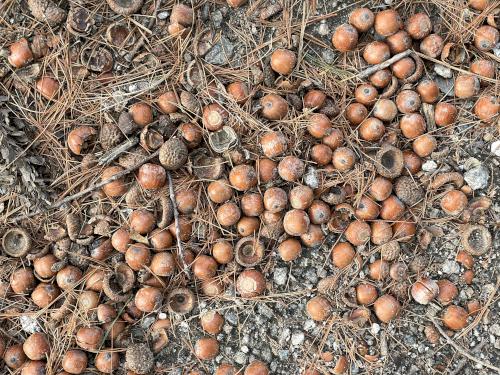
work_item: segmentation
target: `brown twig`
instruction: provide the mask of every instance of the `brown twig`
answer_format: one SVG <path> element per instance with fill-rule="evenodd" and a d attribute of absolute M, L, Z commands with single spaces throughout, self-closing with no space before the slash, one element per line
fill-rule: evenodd
<path fill-rule="evenodd" d="M 20 221 L 43 213 L 60 207 L 74 200 L 82 197 L 100 188 L 109 183 L 117 180 L 135 170 L 145 163 L 153 159 L 159 155 L 159 149 L 157 151 L 134 165 L 120 172 L 105 180 L 91 186 L 77 193 L 67 197 L 51 205 L 45 209 L 36 211 L 28 214 L 19 216 L 15 218 L 10 222 L 15 223 Z"/>
<path fill-rule="evenodd" d="M 413 52 L 409 49 L 405 51 L 400 53 L 381 63 L 373 66 L 371 66 L 357 75 L 357 77 L 362 79 L 373 74 L 378 71 L 384 69 L 388 67 L 394 63 L 408 56 Z"/>
<path fill-rule="evenodd" d="M 108 165 L 123 153 L 127 151 L 139 143 L 139 137 L 135 137 L 129 139 L 112 149 L 108 151 L 99 158 L 98 163 L 99 166 L 103 166 Z"/>
<path fill-rule="evenodd" d="M 500 373 L 500 368 L 494 366 L 487 362 L 481 360 L 475 357 L 460 346 L 453 341 L 440 326 L 434 318 L 429 318 L 435 327 L 443 337 L 449 345 L 450 345 L 459 353 L 463 356 L 483 366 Z"/>
<path fill-rule="evenodd" d="M 169 186 L 169 195 L 172 202 L 173 209 L 174 215 L 174 222 L 178 252 L 178 257 L 182 266 L 182 270 L 186 275 L 189 279 L 189 274 L 188 269 L 185 263 L 184 255 L 184 250 L 180 236 L 179 215 L 175 199 L 175 195 L 173 185 L 172 179 L 171 175 L 169 171 L 167 171 L 168 182 Z"/>

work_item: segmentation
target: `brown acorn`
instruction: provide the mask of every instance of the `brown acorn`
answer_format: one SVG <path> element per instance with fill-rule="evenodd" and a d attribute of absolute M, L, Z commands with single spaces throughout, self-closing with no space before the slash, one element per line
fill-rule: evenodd
<path fill-rule="evenodd" d="M 358 40 L 358 33 L 355 27 L 348 24 L 344 24 L 337 27 L 332 37 L 332 43 L 335 48 L 341 52 L 345 52 L 353 50 L 357 46 Z"/>

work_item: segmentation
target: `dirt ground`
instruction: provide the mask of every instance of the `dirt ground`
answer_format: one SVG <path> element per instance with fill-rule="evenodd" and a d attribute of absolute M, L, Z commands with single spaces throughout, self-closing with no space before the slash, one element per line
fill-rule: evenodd
<path fill-rule="evenodd" d="M 375 12 L 393 6 L 404 18 L 421 10 L 430 15 L 434 29 L 451 42 L 469 47 L 477 18 L 464 0 L 408 1 L 250 0 L 246 6 L 233 9 L 224 1 L 192 0 L 196 17 L 185 38 L 172 38 L 166 29 L 174 1 L 145 1 L 141 14 L 125 17 L 114 14 L 104 1 L 84 2 L 92 16 L 91 32 L 80 35 L 70 33 L 65 25 L 51 27 L 30 15 L 26 1 L 6 0 L 0 6 L 0 47 L 6 48 L 21 37 L 31 38 L 40 33 L 54 39 L 48 54 L 24 68 L 13 69 L 2 56 L 0 71 L 0 235 L 17 225 L 27 229 L 38 251 L 49 244 L 45 234 L 58 223 L 64 223 L 69 212 L 86 219 L 110 216 L 109 233 L 125 225 L 132 210 L 123 199 L 111 200 L 95 191 L 52 208 L 52 204 L 98 184 L 104 165 L 96 164 L 107 154 L 98 148 L 90 161 L 70 153 L 66 145 L 68 133 L 77 126 L 88 125 L 101 129 L 108 122 L 117 122 L 122 111 L 139 99 L 151 103 L 164 91 L 173 89 L 191 92 L 200 105 L 208 105 L 224 86 L 237 79 L 252 86 L 254 99 L 243 105 L 228 104 L 232 124 L 240 136 L 240 145 L 253 157 L 258 154 L 257 139 L 270 126 L 258 119 L 258 100 L 264 93 L 279 92 L 292 103 L 294 94 L 320 87 L 332 100 L 338 111 L 331 122 L 345 133 L 346 143 L 353 149 L 359 162 L 349 173 L 323 176 L 319 183 L 331 186 L 348 182 L 362 192 L 375 174 L 373 155 L 380 145 L 363 143 L 346 121 L 342 111 L 353 101 L 354 88 L 363 81 L 356 76 L 367 67 L 361 56 L 362 47 L 374 38 L 372 31 L 361 36 L 357 50 L 342 55 L 331 44 L 332 33 L 356 6 L 367 6 Z M 425 204 L 411 213 L 417 221 L 417 234 L 430 227 L 434 234 L 427 248 L 419 246 L 419 235 L 402 245 L 398 260 L 416 268 L 418 276 L 451 280 L 459 289 L 453 304 L 465 307 L 471 300 L 478 300 L 481 307 L 462 331 L 437 332 L 433 326 L 439 324 L 442 306 L 436 301 L 424 306 L 408 298 L 401 300 L 401 314 L 387 324 L 374 317 L 361 327 L 348 318 L 357 305 L 353 290 L 358 283 L 369 280 L 369 265 L 379 258 L 378 251 L 368 244 L 356 248 L 363 260 L 355 266 L 340 270 L 331 263 L 331 247 L 344 237 L 330 231 L 320 245 L 303 249 L 299 259 L 285 263 L 277 253 L 276 244 L 267 246 L 264 258 L 258 267 L 266 278 L 266 293 L 255 298 L 240 298 L 233 283 L 241 267 L 235 264 L 219 268 L 218 278 L 226 283 L 222 295 L 206 297 L 200 281 L 181 272 L 164 280 L 162 292 L 166 295 L 175 287 L 186 286 L 195 293 L 196 307 L 187 315 L 171 314 L 164 306 L 131 322 L 125 343 L 152 341 L 147 334 L 158 317 L 167 314 L 171 322 L 167 346 L 155 356 L 155 374 L 214 374 L 220 363 L 231 363 L 242 369 L 257 358 L 267 364 L 270 374 L 304 374 L 305 369 L 316 368 L 322 374 L 332 374 L 339 355 L 348 358 L 348 374 L 445 374 L 486 375 L 498 373 L 483 364 L 500 367 L 500 230 L 500 156 L 492 147 L 500 139 L 498 122 L 486 126 L 472 115 L 475 98 L 458 101 L 459 117 L 452 127 L 435 129 L 438 149 L 425 159 L 417 180 L 427 182 L 442 172 L 459 172 L 471 188 L 468 198 L 488 197 L 492 205 L 476 220 L 492 234 L 492 247 L 483 255 L 475 257 L 473 282 L 464 282 L 465 267 L 457 261 L 464 223 L 443 213 L 439 204 L 442 194 L 427 188 L 424 195 Z M 9 345 L 22 342 L 33 332 L 46 332 L 52 345 L 47 365 L 47 374 L 57 374 L 64 353 L 75 346 L 75 332 L 79 326 L 93 324 L 95 316 L 70 303 L 70 313 L 55 325 L 51 313 L 55 306 L 38 309 L 28 294 L 14 295 L 7 292 L 0 298 L 0 334 Z M 198 205 L 191 217 L 194 232 L 183 245 L 196 253 L 210 253 L 211 243 L 207 238 L 214 228 L 233 240 L 238 236 L 218 226 L 214 209 L 207 201 L 206 184 L 185 168 L 173 174 L 175 191 L 191 190 L 197 193 Z M 471 47 L 464 63 L 442 63 L 440 71 L 434 62 L 426 59 L 424 75 L 438 82 L 442 99 L 453 100 L 454 77 L 479 55 L 500 63 L 500 48 L 494 50 L 483 54 Z M 217 310 L 225 319 L 220 333 L 214 335 L 221 348 L 213 360 L 201 361 L 193 354 L 196 340 L 204 335 L 198 318 L 208 310 Z M 305 119 L 299 116 L 280 122 L 293 153 L 307 160 L 312 143 L 305 133 Z M 306 303 L 318 293 L 318 283 L 328 277 L 335 284 L 327 294 L 333 308 L 327 321 L 313 321 L 306 312 Z M 289 81 L 269 69 L 270 54 L 279 47 L 297 52 L 297 67 Z M 114 54 L 113 77 L 103 82 L 101 73 L 88 67 L 82 51 L 106 48 Z M 109 24 L 119 21 L 136 32 L 136 43 L 126 48 L 111 48 L 105 37 Z M 46 74 L 58 76 L 65 93 L 55 101 L 46 101 L 35 89 L 35 79 Z M 16 268 L 33 266 L 28 258 L 13 258 L 0 253 L 0 282 L 5 286 Z M 83 271 L 93 268 L 111 269 L 112 262 L 121 260 L 114 254 L 105 260 L 91 261 L 89 250 L 102 242 L 95 242 L 80 249 L 88 257 L 80 264 Z M 494 77 L 481 90 L 499 98 L 499 72 L 496 67 Z M 381 292 L 392 291 L 393 282 L 371 281 Z M 201 113 L 185 111 L 187 120 L 201 123 Z M 84 290 L 83 282 L 64 295 L 76 297 Z M 20 374 L 0 361 L 0 374 Z M 425 331 L 431 326 L 438 338 L 431 344 Z M 98 373 L 90 356 L 86 374 Z M 118 374 L 125 374 L 125 357 L 121 354 Z M 409 140 L 400 140 L 400 148 L 412 148 Z M 135 146 L 139 141 L 137 133 L 130 136 Z M 262 20 L 262 12 L 270 11 L 271 17 Z M 326 360 L 325 353 L 333 355 L 334 360 Z M 61 6 L 68 10 L 69 4 L 62 0 Z M 75 8 L 81 1 L 69 1 Z"/>

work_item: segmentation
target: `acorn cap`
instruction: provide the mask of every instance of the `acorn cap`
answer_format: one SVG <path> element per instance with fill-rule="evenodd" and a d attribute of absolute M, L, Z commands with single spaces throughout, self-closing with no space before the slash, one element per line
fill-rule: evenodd
<path fill-rule="evenodd" d="M 127 348 L 125 356 L 126 362 L 126 367 L 131 370 L 138 374 L 148 374 L 152 370 L 154 363 L 154 356 L 152 352 L 149 347 L 145 344 L 133 344 Z"/>
<path fill-rule="evenodd" d="M 23 257 L 31 250 L 32 241 L 28 233 L 25 229 L 18 227 L 7 230 L 2 239 L 2 246 L 4 250 L 7 255 L 18 258 Z"/>
<path fill-rule="evenodd" d="M 403 154 L 401 150 L 391 145 L 385 144 L 381 148 L 376 155 L 376 165 L 377 171 L 381 176 L 389 178 L 395 178 L 401 175 L 404 165 L 404 159 Z"/>
<path fill-rule="evenodd" d="M 264 255 L 264 247 L 261 241 L 251 236 L 249 236 L 239 240 L 235 247 L 235 260 L 241 265 L 245 267 L 251 267 L 257 265 L 262 259 Z"/>
<path fill-rule="evenodd" d="M 175 170 L 180 168 L 186 164 L 188 157 L 188 150 L 186 146 L 180 139 L 176 138 L 171 138 L 164 143 L 161 147 L 159 153 L 159 159 L 161 164 L 168 170 Z"/>
<path fill-rule="evenodd" d="M 123 134 L 120 129 L 116 124 L 112 123 L 104 123 L 101 127 L 99 135 L 99 139 L 101 146 L 104 150 L 108 150 L 114 147 L 120 143 L 123 139 Z"/>
<path fill-rule="evenodd" d="M 143 4 L 143 0 L 106 0 L 110 8 L 116 13 L 122 15 L 129 15 L 137 12 L 141 8 Z"/>
<path fill-rule="evenodd" d="M 397 196 L 401 201 L 409 206 L 413 206 L 418 202 L 424 197 L 424 191 L 420 185 L 412 178 L 408 176 L 403 176 L 398 178 L 395 182 L 394 186 L 394 190 Z"/>

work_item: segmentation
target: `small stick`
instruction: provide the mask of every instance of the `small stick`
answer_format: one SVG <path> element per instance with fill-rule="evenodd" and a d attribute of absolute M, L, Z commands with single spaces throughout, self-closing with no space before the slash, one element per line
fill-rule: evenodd
<path fill-rule="evenodd" d="M 135 170 L 141 166 L 145 163 L 153 159 L 159 155 L 159 149 L 152 154 L 147 157 L 134 165 L 110 177 L 110 178 L 93 185 L 73 195 L 67 197 L 51 205 L 45 209 L 36 211 L 31 213 L 14 218 L 11 222 L 15 223 L 21 220 L 32 217 L 37 215 L 60 207 L 91 192 L 96 190 L 111 182 L 115 181 L 124 176 Z"/>
<path fill-rule="evenodd" d="M 467 362 L 467 358 L 462 358 L 457 364 L 455 368 L 450 374 L 451 375 L 458 375 L 460 374 L 462 369 L 465 365 Z M 486 344 L 486 340 L 482 340 L 478 345 L 471 350 L 471 352 L 476 353 L 480 352 L 485 345 Z"/>
<path fill-rule="evenodd" d="M 184 249 L 180 237 L 179 214 L 177 208 L 175 200 L 175 196 L 172 179 L 171 175 L 169 171 L 167 171 L 168 182 L 169 186 L 169 195 L 172 202 L 173 209 L 174 215 L 174 222 L 178 252 L 178 258 L 180 258 L 180 262 L 182 267 L 182 270 L 186 275 L 189 279 L 189 274 L 184 258 Z"/>
<path fill-rule="evenodd" d="M 445 338 L 446 342 L 450 345 L 458 352 L 463 356 L 473 361 L 499 373 L 500 373 L 500 368 L 494 366 L 475 357 L 453 341 L 439 325 L 434 318 L 430 318 L 431 321 L 440 334 Z"/>
<path fill-rule="evenodd" d="M 380 70 L 384 69 L 388 67 L 394 63 L 408 56 L 413 52 L 409 49 L 405 51 L 400 53 L 381 63 L 370 67 L 358 74 L 357 77 L 362 79 L 373 74 L 374 73 Z"/>
<path fill-rule="evenodd" d="M 138 144 L 139 140 L 137 136 L 129 139 L 110 150 L 100 157 L 98 161 L 98 165 L 101 166 L 108 165 L 123 153 L 127 151 L 133 147 Z"/>

